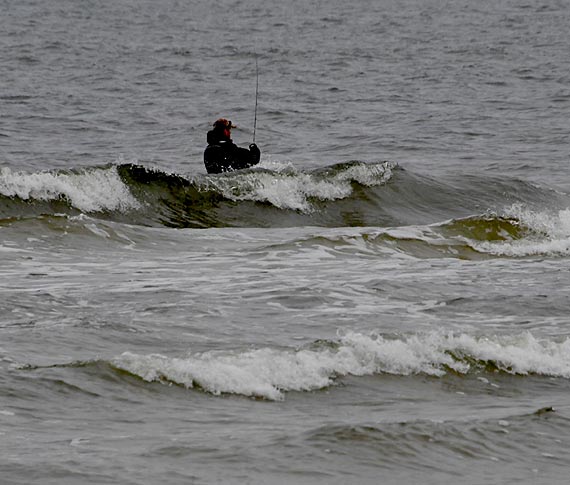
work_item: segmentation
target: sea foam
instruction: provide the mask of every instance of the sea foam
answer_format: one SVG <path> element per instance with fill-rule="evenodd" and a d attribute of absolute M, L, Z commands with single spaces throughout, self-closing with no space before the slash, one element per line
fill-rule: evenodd
<path fill-rule="evenodd" d="M 280 209 L 298 210 L 304 212 L 311 212 L 313 208 L 310 199 L 316 199 L 326 201 L 338 200 L 351 196 L 353 189 L 351 183 L 356 182 L 368 186 L 383 184 L 392 177 L 392 165 L 388 163 L 375 164 L 353 163 L 336 169 L 331 176 L 324 177 L 318 173 L 298 171 L 289 165 L 282 166 L 272 165 L 272 171 L 255 170 L 238 173 L 232 173 L 230 177 L 209 177 L 207 185 L 221 192 L 225 198 L 237 201 L 247 200 L 269 203 Z"/>
<path fill-rule="evenodd" d="M 16 172 L 4 166 L 0 171 L 0 194 L 7 197 L 18 197 L 23 200 L 32 200 L 51 201 L 66 198 L 72 206 L 84 212 L 93 212 L 109 210 L 126 210 L 138 208 L 140 204 L 134 197 L 121 179 L 115 167 L 111 167 L 103 169 L 89 169 L 76 172 L 40 172 L 34 173 Z"/>
<path fill-rule="evenodd" d="M 570 254 L 570 209 L 559 210 L 554 212 L 542 211 L 534 211 L 526 208 L 520 204 L 516 204 L 506 210 L 505 216 L 517 219 L 523 227 L 527 228 L 526 234 L 523 238 L 498 242 L 481 242 L 474 245 L 475 250 L 500 256 L 519 257 L 542 255 L 563 256 Z"/>
<path fill-rule="evenodd" d="M 445 334 L 437 332 L 389 338 L 378 335 L 346 332 L 335 341 L 311 345 L 307 348 L 286 350 L 273 348 L 239 351 L 214 351 L 199 353 L 182 358 L 175 358 L 157 354 L 142 355 L 126 352 L 113 361 L 114 366 L 138 376 L 147 381 L 167 381 L 191 388 L 196 387 L 217 395 L 227 393 L 260 397 L 271 400 L 281 400 L 287 391 L 309 391 L 322 389 L 334 384 L 337 378 L 348 375 L 359 376 L 382 374 L 403 375 L 424 374 L 434 376 L 443 376 L 451 371 L 455 373 L 484 372 L 488 365 L 502 372 L 520 375 L 533 374 L 570 378 L 570 338 L 560 342 L 536 339 L 530 332 L 514 336 L 492 337 L 478 337 L 465 334 Z"/>

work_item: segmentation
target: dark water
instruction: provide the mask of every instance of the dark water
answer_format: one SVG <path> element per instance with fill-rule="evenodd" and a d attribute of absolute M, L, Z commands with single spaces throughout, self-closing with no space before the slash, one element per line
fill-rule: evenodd
<path fill-rule="evenodd" d="M 567 483 L 570 442 L 570 324 L 569 319 L 570 185 L 567 173 L 570 100 L 568 55 L 570 10 L 566 2 L 458 2 L 422 1 L 292 2 L 0 1 L 0 296 L 0 480 L 1 484 L 308 483 Z M 206 176 L 202 158 L 206 132 L 217 117 L 228 117 L 238 125 L 233 140 L 245 146 L 253 136 L 257 55 L 260 84 L 256 139 L 262 150 L 261 166 L 238 173 Z"/>

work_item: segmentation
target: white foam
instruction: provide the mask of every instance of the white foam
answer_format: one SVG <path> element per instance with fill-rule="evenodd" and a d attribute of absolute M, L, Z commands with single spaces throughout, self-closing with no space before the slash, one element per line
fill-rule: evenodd
<path fill-rule="evenodd" d="M 205 352 L 182 358 L 173 358 L 157 354 L 139 355 L 126 352 L 112 362 L 115 366 L 139 376 L 148 381 L 170 381 L 190 388 L 198 386 L 213 394 L 232 393 L 247 396 L 258 396 L 272 400 L 282 399 L 284 391 L 307 391 L 321 389 L 333 384 L 337 376 L 353 375 L 360 376 L 382 373 L 398 375 L 426 374 L 434 376 L 443 376 L 450 370 L 464 374 L 473 370 L 473 361 L 491 362 L 505 372 L 523 375 L 533 373 L 550 376 L 570 378 L 570 340 L 559 342 L 537 339 L 529 333 L 507 337 L 476 337 L 464 334 L 456 335 L 437 332 L 391 339 L 376 335 L 365 335 L 354 331 L 339 336 L 339 341 L 334 345 L 306 349 L 286 350 L 267 348 L 238 352 Z"/>
<path fill-rule="evenodd" d="M 35 199 L 45 201 L 57 200 L 63 197 L 67 198 L 73 206 L 82 211 L 89 212 L 108 210 L 125 210 L 137 208 L 141 206 L 122 181 L 115 167 L 104 169 L 93 169 L 82 171 L 78 173 L 48 172 L 27 173 L 23 172 L 15 172 L 4 166 L 0 171 L 0 193 L 5 196 L 10 197 L 16 196 L 24 200 Z"/>
<path fill-rule="evenodd" d="M 256 170 L 243 173 L 235 173 L 228 177 L 213 177 L 208 179 L 208 184 L 215 187 L 227 198 L 238 201 L 245 200 L 268 202 L 278 208 L 309 212 L 313 209 L 310 202 L 311 198 L 327 201 L 342 199 L 351 195 L 352 191 L 351 181 L 356 181 L 361 184 L 370 186 L 385 183 L 392 175 L 390 165 L 386 164 L 355 164 L 339 170 L 334 176 L 324 178 L 316 174 L 297 171 L 290 165 L 272 165 L 273 171 L 266 171 Z"/>
<path fill-rule="evenodd" d="M 0 245 L 0 252 L 11 253 L 26 253 L 30 252 L 29 250 L 20 248 L 9 247 L 2 245 Z"/>
<path fill-rule="evenodd" d="M 521 239 L 496 242 L 483 242 L 475 244 L 474 248 L 479 251 L 501 256 L 520 257 L 542 255 L 564 256 L 570 254 L 570 209 L 566 209 L 552 212 L 543 211 L 539 212 L 528 209 L 519 204 L 515 204 L 506 211 L 506 216 L 515 218 L 520 221 L 521 225 L 529 229 L 528 233 Z"/>
<path fill-rule="evenodd" d="M 389 163 L 384 163 L 380 164 L 355 164 L 350 166 L 338 174 L 337 178 L 344 181 L 349 181 L 353 180 L 363 185 L 370 186 L 377 185 L 379 182 L 384 183 L 392 177 L 392 165 Z"/>

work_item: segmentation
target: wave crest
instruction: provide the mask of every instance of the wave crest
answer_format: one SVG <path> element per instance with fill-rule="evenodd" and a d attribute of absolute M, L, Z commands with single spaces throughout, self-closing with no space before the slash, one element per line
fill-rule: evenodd
<path fill-rule="evenodd" d="M 166 381 L 192 388 L 199 388 L 216 395 L 226 393 L 280 400 L 287 391 L 309 391 L 322 389 L 334 384 L 337 378 L 350 375 L 357 376 L 384 374 L 405 376 L 419 374 L 441 377 L 449 373 L 463 374 L 497 372 L 519 375 L 531 374 L 554 377 L 570 378 L 570 338 L 560 342 L 536 339 L 530 332 L 515 336 L 487 337 L 435 333 L 395 337 L 347 332 L 336 341 L 320 341 L 306 348 L 291 350 L 265 348 L 240 352 L 206 352 L 182 358 L 173 358 L 157 354 L 139 355 L 127 352 L 113 360 L 113 366 L 148 381 Z"/>
<path fill-rule="evenodd" d="M 279 166 L 274 170 L 258 168 L 218 175 L 186 176 L 140 165 L 128 164 L 33 173 L 16 172 L 6 168 L 0 169 L 0 219 L 19 218 L 61 214 L 74 216 L 81 212 L 118 222 L 147 226 L 162 226 L 182 228 L 319 226 L 324 227 L 430 227 L 419 239 L 434 237 L 441 239 L 452 237 L 451 248 L 463 237 L 469 250 L 490 254 L 502 250 L 497 243 L 520 240 L 525 227 L 531 229 L 525 234 L 552 234 L 552 222 L 563 228 L 557 239 L 568 238 L 570 222 L 566 212 L 560 211 L 558 221 L 551 221 L 541 228 L 538 219 L 546 207 L 569 207 L 568 195 L 555 193 L 521 181 L 465 178 L 449 182 L 423 175 L 413 174 L 390 162 L 368 163 L 352 161 L 313 170 L 296 169 L 291 166 Z M 505 212 L 504 207 L 528 206 L 526 211 Z M 437 240 L 428 240 L 431 247 L 437 247 Z M 410 243 L 405 238 L 397 240 L 404 245 Z M 514 248 L 512 255 L 520 254 L 520 248 Z M 529 215 L 533 209 L 537 215 L 534 219 Z M 475 247 L 471 242 L 484 243 Z M 557 250 L 567 250 L 567 244 Z"/>
<path fill-rule="evenodd" d="M 140 208 L 140 204 L 132 195 L 128 186 L 123 183 L 115 166 L 102 170 L 97 168 L 75 171 L 62 171 L 29 173 L 13 171 L 4 166 L 0 171 L 0 194 L 7 198 L 18 198 L 26 202 L 40 201 L 45 202 L 56 201 L 66 201 L 71 206 L 81 211 L 88 212 L 117 211 L 126 211 Z"/>

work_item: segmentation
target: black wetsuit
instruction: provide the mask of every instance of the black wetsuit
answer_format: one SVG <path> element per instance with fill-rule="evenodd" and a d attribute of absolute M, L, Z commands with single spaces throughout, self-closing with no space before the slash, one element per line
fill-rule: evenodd
<path fill-rule="evenodd" d="M 208 145 L 204 153 L 204 161 L 207 172 L 211 174 L 233 171 L 250 167 L 259 163 L 261 154 L 259 148 L 254 144 L 249 145 L 249 149 L 241 148 L 234 144 L 232 140 L 213 130 L 207 133 L 207 139 Z"/>

